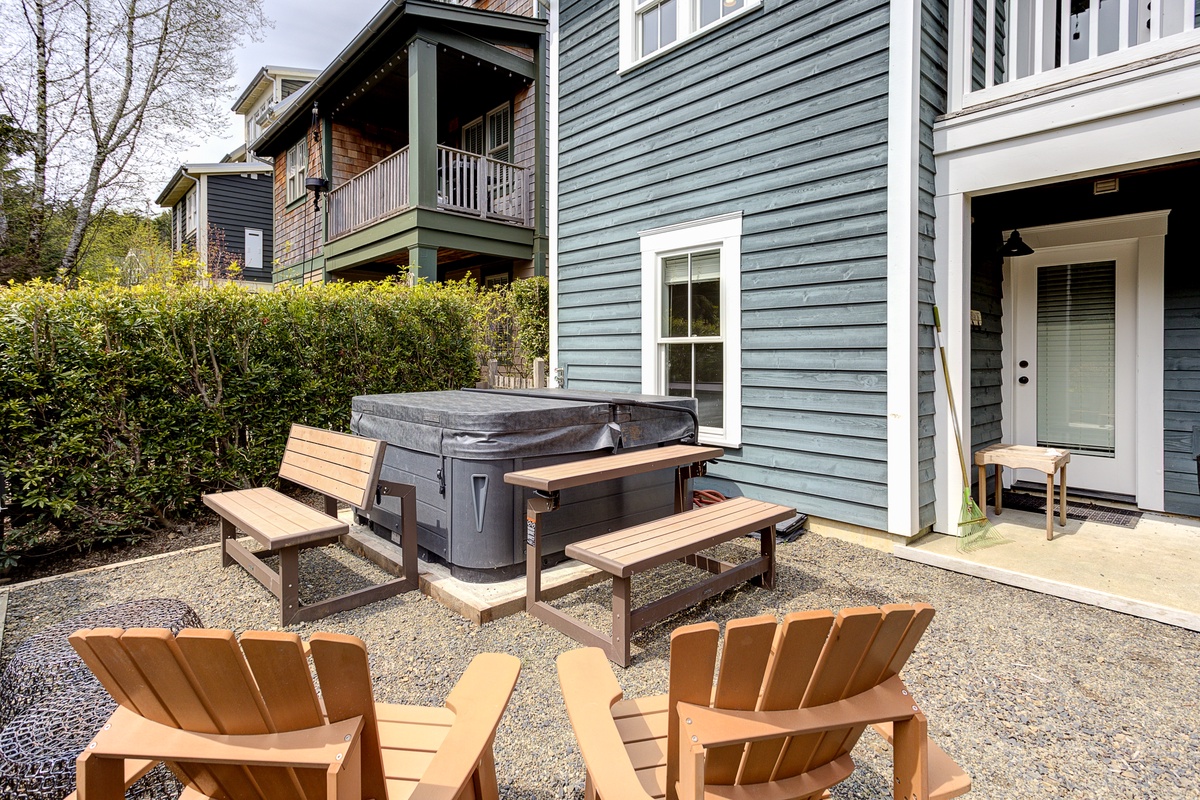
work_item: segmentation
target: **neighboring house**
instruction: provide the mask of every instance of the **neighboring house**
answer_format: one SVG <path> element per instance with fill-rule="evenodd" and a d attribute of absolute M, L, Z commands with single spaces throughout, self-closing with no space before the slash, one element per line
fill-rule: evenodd
<path fill-rule="evenodd" d="M 178 169 L 156 201 L 159 205 L 171 209 L 171 246 L 176 252 L 186 244 L 195 250 L 199 261 L 216 278 L 234 278 L 251 282 L 271 282 L 271 255 L 273 245 L 271 208 L 272 198 L 272 166 L 259 162 L 208 164 L 184 164 Z"/>
<path fill-rule="evenodd" d="M 272 165 L 254 158 L 244 143 L 217 163 L 185 164 L 178 169 L 159 196 L 157 204 L 172 210 L 171 245 L 176 252 L 186 244 L 194 249 L 200 262 L 212 276 L 221 279 L 232 278 L 255 283 L 272 283 L 273 209 Z M 290 97 L 317 75 L 314 70 L 268 66 L 259 70 L 231 109 L 242 116 L 247 143 L 258 136 L 280 110 L 288 105 Z"/>
<path fill-rule="evenodd" d="M 244 141 L 248 144 L 254 142 L 279 115 L 290 101 L 291 97 L 318 76 L 319 71 L 315 70 L 267 65 L 261 68 L 234 103 L 231 110 L 243 117 Z M 242 147 L 243 155 L 239 160 L 246 160 L 246 148 Z"/>
<path fill-rule="evenodd" d="M 275 281 L 379 279 L 406 269 L 413 279 L 443 280 L 472 275 L 482 283 L 546 272 L 546 93 L 545 25 L 533 0 L 495 0 L 454 5 L 427 0 L 387 3 L 334 61 L 284 107 L 250 149 L 275 163 Z M 313 190 L 320 189 L 318 209 Z"/>
<path fill-rule="evenodd" d="M 933 334 L 933 304 L 940 304 L 958 413 L 968 443 L 1038 443 L 1072 448 L 1069 488 L 1125 497 L 1143 508 L 1200 515 L 1195 456 L 1200 454 L 1200 284 L 1190 237 L 1200 209 L 1200 41 L 1194 0 L 1034 2 L 1023 0 L 562 0 L 551 15 L 552 361 L 573 389 L 696 395 L 700 403 L 701 439 L 727 448 L 709 474 L 733 481 L 746 495 L 793 505 L 814 517 L 814 527 L 904 539 L 928 530 L 955 531 L 963 486 Z M 1004 258 L 998 249 L 1015 228 L 1036 253 Z"/>

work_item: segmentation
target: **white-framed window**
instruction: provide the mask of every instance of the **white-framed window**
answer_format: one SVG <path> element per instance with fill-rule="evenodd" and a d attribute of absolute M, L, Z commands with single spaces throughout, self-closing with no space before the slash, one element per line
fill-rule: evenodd
<path fill-rule="evenodd" d="M 185 211 L 184 215 L 185 223 L 185 234 L 190 234 L 196 231 L 198 227 L 198 187 L 194 187 L 188 191 L 185 197 Z"/>
<path fill-rule="evenodd" d="M 735 448 L 741 446 L 741 328 L 740 295 L 742 213 L 735 213 L 643 231 L 639 233 L 642 264 L 642 388 L 645 393 L 697 398 L 701 442 Z"/>
<path fill-rule="evenodd" d="M 306 177 L 308 161 L 308 147 L 307 138 L 304 137 L 287 151 L 286 164 L 286 202 L 290 204 L 296 200 L 304 197 L 305 189 L 304 183 Z"/>
<path fill-rule="evenodd" d="M 624 70 L 644 60 L 666 51 L 711 28 L 735 18 L 744 12 L 761 5 L 763 0 L 621 0 L 620 69 Z"/>
<path fill-rule="evenodd" d="M 487 145 L 489 157 L 500 161 L 511 162 L 511 105 L 507 102 L 488 112 L 487 117 Z"/>

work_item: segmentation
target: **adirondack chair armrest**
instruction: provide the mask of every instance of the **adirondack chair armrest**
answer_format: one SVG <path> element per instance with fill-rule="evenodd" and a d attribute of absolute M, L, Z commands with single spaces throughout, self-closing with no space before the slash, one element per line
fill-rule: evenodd
<path fill-rule="evenodd" d="M 715 708 L 680 702 L 678 708 L 682 741 L 710 748 L 866 725 L 878 722 L 891 722 L 913 718 L 920 711 L 899 677 L 893 677 L 871 689 L 849 698 L 820 706 L 780 711 L 746 711 Z"/>
<path fill-rule="evenodd" d="M 454 800 L 482 761 L 489 761 L 492 757 L 491 749 L 497 727 L 510 699 L 520 673 L 520 660 L 514 656 L 494 653 L 482 653 L 474 658 L 447 698 L 445 706 L 455 713 L 455 720 L 442 744 L 432 758 L 409 800 Z"/>
<path fill-rule="evenodd" d="M 593 786 L 600 797 L 628 800 L 652 800 L 637 777 L 610 710 L 623 696 L 604 651 L 594 646 L 570 651 L 559 656 L 557 662 L 560 684 L 568 714 Z"/>
<path fill-rule="evenodd" d="M 324 768 L 332 774 L 357 763 L 360 754 L 359 743 L 363 722 L 362 717 L 355 717 L 333 724 L 291 732 L 256 735 L 227 735 L 190 732 L 153 722 L 124 707 L 119 707 L 77 760 L 78 784 L 105 788 L 88 793 L 89 797 L 105 798 L 108 790 L 116 787 L 118 779 L 123 786 L 127 768 L 119 762 L 133 760 L 224 763 L 297 768 Z"/>
<path fill-rule="evenodd" d="M 930 800 L 947 800 L 968 793 L 972 785 L 971 778 L 935 741 L 927 738 L 928 783 Z M 894 732 L 893 723 L 875 723 L 871 726 L 887 741 L 894 746 Z"/>

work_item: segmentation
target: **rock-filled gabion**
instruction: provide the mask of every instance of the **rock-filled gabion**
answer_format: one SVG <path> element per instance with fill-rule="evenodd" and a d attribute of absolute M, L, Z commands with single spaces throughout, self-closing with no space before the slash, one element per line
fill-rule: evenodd
<path fill-rule="evenodd" d="M 91 611 L 46 628 L 19 644 L 0 681 L 0 798 L 58 800 L 75 789 L 75 759 L 117 706 L 71 646 L 67 636 L 82 628 L 113 627 L 163 627 L 176 633 L 184 628 L 203 626 L 197 614 L 185 603 L 168 597 L 132 601 Z M 169 770 L 160 764 L 131 788 L 126 796 L 132 800 L 153 800 L 178 797 L 181 787 Z"/>
<path fill-rule="evenodd" d="M 68 641 L 69 635 L 82 628 L 113 627 L 160 627 L 172 629 L 173 634 L 187 627 L 203 627 L 199 617 L 185 602 L 170 598 L 152 598 L 126 602 L 88 612 L 48 627 L 24 640 L 15 650 L 0 680 L 0 725 L 5 725 L 23 711 L 64 686 L 75 685 L 92 675 Z"/>

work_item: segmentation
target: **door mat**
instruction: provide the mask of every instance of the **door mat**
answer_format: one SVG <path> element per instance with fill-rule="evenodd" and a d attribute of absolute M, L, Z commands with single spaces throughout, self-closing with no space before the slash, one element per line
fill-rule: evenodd
<path fill-rule="evenodd" d="M 1079 521 L 1088 521 L 1134 529 L 1142 516 L 1141 512 L 1088 503 L 1067 501 L 1067 518 Z M 1003 499 L 1003 507 L 1032 512 L 1045 512 L 1045 497 L 1018 492 L 1005 492 Z M 1054 514 L 1058 514 L 1058 502 L 1054 506 Z"/>

